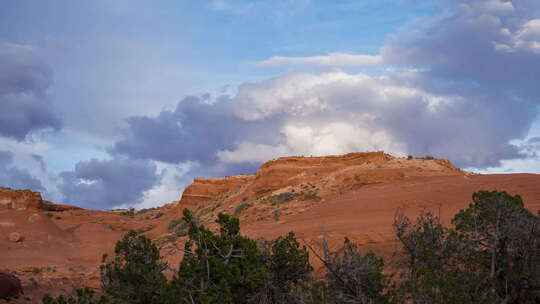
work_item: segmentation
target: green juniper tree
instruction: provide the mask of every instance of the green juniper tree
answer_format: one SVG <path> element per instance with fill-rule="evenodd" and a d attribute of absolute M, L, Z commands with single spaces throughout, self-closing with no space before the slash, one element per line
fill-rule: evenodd
<path fill-rule="evenodd" d="M 166 278 L 162 272 L 167 268 L 167 264 L 159 262 L 161 260 L 159 249 L 153 244 L 151 240 L 135 231 L 129 231 L 116 245 L 114 259 L 101 266 L 101 273 L 102 287 L 105 292 L 114 298 L 132 304 L 140 304 L 157 303 L 162 294 L 162 291 L 166 283 Z"/>
<path fill-rule="evenodd" d="M 195 303 L 199 304 L 222 303 L 247 303 L 248 299 L 256 293 L 265 283 L 267 276 L 267 271 L 264 258 L 258 247 L 256 242 L 239 234 L 240 228 L 238 219 L 225 214 L 219 214 L 217 222 L 220 226 L 220 234 L 215 234 L 207 228 L 199 224 L 190 211 L 185 208 L 183 220 L 189 225 L 189 240 L 185 245 L 184 256 L 178 271 L 169 286 L 166 299 L 162 303 Z"/>

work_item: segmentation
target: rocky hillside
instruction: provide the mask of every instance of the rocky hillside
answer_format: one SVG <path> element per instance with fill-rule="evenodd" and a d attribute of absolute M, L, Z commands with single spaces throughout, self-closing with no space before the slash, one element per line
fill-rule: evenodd
<path fill-rule="evenodd" d="M 196 178 L 192 184 L 186 188 L 177 206 L 181 208 L 187 208 L 198 210 L 211 208 L 214 215 L 218 212 L 224 212 L 233 213 L 244 218 L 261 221 L 274 216 L 275 206 L 285 203 L 289 206 L 282 214 L 289 214 L 302 212 L 311 207 L 325 201 L 359 189 L 365 186 L 402 180 L 408 180 L 420 177 L 447 176 L 465 176 L 469 174 L 453 166 L 449 161 L 444 159 L 422 158 L 396 158 L 380 152 L 352 153 L 340 156 L 312 157 L 286 157 L 270 161 L 262 165 L 255 175 L 241 175 L 222 178 Z M 255 211 L 247 212 L 253 206 Z"/>
<path fill-rule="evenodd" d="M 160 246 L 162 256 L 176 269 L 182 255 L 180 248 L 185 241 L 185 228 L 179 220 L 183 208 L 189 208 L 205 223 L 210 226 L 219 212 L 233 214 L 241 218 L 242 232 L 252 237 L 274 238 L 294 230 L 300 240 L 309 243 L 324 237 L 335 242 L 346 236 L 362 246 L 371 248 L 382 254 L 395 250 L 396 245 L 391 225 L 398 209 L 412 216 L 424 209 L 434 210 L 447 222 L 459 209 L 468 205 L 472 193 L 479 190 L 500 190 L 522 195 L 527 207 L 536 213 L 540 208 L 540 175 L 522 174 L 481 175 L 468 173 L 454 167 L 446 160 L 427 158 L 396 158 L 383 153 L 374 152 L 322 157 L 288 157 L 270 161 L 262 165 L 256 174 L 217 178 L 196 178 L 191 186 L 186 188 L 180 200 L 157 208 L 135 211 L 126 210 L 104 211 L 85 210 L 80 208 L 43 201 L 37 192 L 0 188 L 0 269 L 7 269 L 20 277 L 27 297 L 20 299 L 19 303 L 37 303 L 43 293 L 69 291 L 73 285 L 82 284 L 99 287 L 99 266 L 103 253 L 113 254 L 115 242 L 127 231 L 136 229 L 153 239 Z"/>

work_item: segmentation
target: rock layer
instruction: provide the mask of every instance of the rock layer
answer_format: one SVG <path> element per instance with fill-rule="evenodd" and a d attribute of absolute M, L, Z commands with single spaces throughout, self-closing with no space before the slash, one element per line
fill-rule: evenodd
<path fill-rule="evenodd" d="M 8 209 L 21 210 L 37 210 L 43 208 L 43 201 L 39 192 L 35 192 L 28 190 L 13 190 L 9 188 L 0 187 L 0 208 Z"/>
<path fill-rule="evenodd" d="M 264 163 L 255 175 L 242 175 L 220 178 L 195 178 L 193 183 L 185 189 L 179 205 L 183 207 L 190 207 L 198 206 L 216 199 L 221 196 L 234 193 L 241 197 L 259 197 L 289 187 L 297 186 L 303 183 L 311 183 L 316 184 L 326 191 L 340 192 L 357 188 L 369 184 L 399 180 L 417 176 L 432 176 L 465 175 L 466 173 L 455 167 L 446 159 L 419 158 L 406 159 L 402 158 L 397 158 L 381 152 L 368 152 L 364 153 L 351 153 L 339 156 L 309 157 L 284 157 Z"/>

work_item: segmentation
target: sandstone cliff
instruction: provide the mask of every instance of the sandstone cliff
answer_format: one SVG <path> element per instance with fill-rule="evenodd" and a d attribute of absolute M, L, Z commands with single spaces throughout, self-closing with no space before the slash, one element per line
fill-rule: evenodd
<path fill-rule="evenodd" d="M 8 209 L 21 210 L 37 210 L 43 208 L 43 201 L 39 192 L 35 192 L 28 190 L 13 190 L 9 188 L 0 187 L 0 208 Z"/>
<path fill-rule="evenodd" d="M 255 175 L 243 175 L 220 178 L 195 178 L 193 183 L 185 189 L 179 204 L 182 207 L 197 207 L 223 197 L 236 200 L 247 198 L 259 197 L 280 192 L 301 190 L 302 186 L 309 183 L 311 188 L 317 188 L 320 195 L 328 195 L 352 190 L 365 185 L 422 176 L 466 175 L 464 171 L 454 167 L 448 160 L 442 159 L 420 158 L 397 158 L 381 152 L 367 152 L 365 153 L 354 153 L 338 156 L 312 157 L 286 157 L 264 163 Z"/>

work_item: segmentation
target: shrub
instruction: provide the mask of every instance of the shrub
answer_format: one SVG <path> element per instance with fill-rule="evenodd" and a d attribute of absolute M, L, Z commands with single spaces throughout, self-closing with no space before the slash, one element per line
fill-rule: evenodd
<path fill-rule="evenodd" d="M 350 242 L 348 238 L 345 238 L 343 246 L 334 252 L 330 250 L 325 239 L 321 243 L 322 255 L 317 254 L 317 257 L 321 260 L 326 271 L 325 277 L 325 281 L 318 283 L 326 286 L 318 286 L 319 291 L 323 299 L 320 303 L 390 303 L 390 294 L 385 292 L 389 283 L 389 277 L 383 274 L 384 261 L 371 252 L 362 254 L 356 245 Z"/>
<path fill-rule="evenodd" d="M 298 303 L 311 279 L 310 273 L 313 269 L 309 262 L 309 254 L 305 246 L 301 247 L 296 238 L 294 233 L 290 232 L 286 237 L 280 237 L 270 242 L 263 240 L 260 241 L 260 247 L 267 266 L 267 275 L 264 286 L 250 299 L 249 303 Z"/>
<path fill-rule="evenodd" d="M 242 203 L 236 207 L 234 212 L 235 216 L 237 216 L 243 212 L 241 211 L 243 211 L 253 206 L 253 204 L 251 203 Z"/>
<path fill-rule="evenodd" d="M 121 214 L 125 216 L 134 217 L 135 213 L 135 209 L 134 208 L 130 208 L 130 209 L 121 213 Z"/>
<path fill-rule="evenodd" d="M 266 278 L 266 266 L 262 255 L 257 246 L 256 242 L 239 234 L 239 219 L 220 213 L 216 222 L 220 225 L 219 234 L 214 234 L 210 230 L 194 221 L 192 213 L 185 208 L 183 220 L 189 225 L 189 240 L 185 245 L 184 250 L 185 254 L 178 271 L 170 285 L 166 298 L 162 303 L 244 303 L 264 285 Z"/>
<path fill-rule="evenodd" d="M 396 233 L 404 248 L 407 262 L 402 271 L 400 293 L 402 299 L 420 303 L 540 303 L 540 219 L 526 210 L 520 197 L 497 191 L 481 191 L 473 194 L 473 201 L 468 208 L 459 212 L 452 221 L 455 227 L 451 229 L 444 227 L 440 222 L 439 218 L 429 213 L 422 213 L 414 224 L 402 215 L 397 218 L 394 225 Z"/>
<path fill-rule="evenodd" d="M 279 221 L 281 214 L 281 210 L 277 209 L 278 210 L 274 210 L 273 213 L 273 217 L 275 221 Z"/>
<path fill-rule="evenodd" d="M 177 236 L 182 237 L 187 235 L 187 231 L 188 225 L 186 221 L 180 218 L 178 218 L 170 221 L 168 227 L 168 232 L 173 233 Z"/>
<path fill-rule="evenodd" d="M 166 281 L 166 279 L 162 272 L 168 265 L 160 262 L 161 257 L 158 248 L 147 238 L 139 234 L 135 231 L 130 231 L 116 244 L 115 251 L 115 258 L 111 261 L 101 266 L 101 278 L 103 290 L 114 298 L 130 303 L 136 304 L 155 303 L 159 298 Z"/>
<path fill-rule="evenodd" d="M 92 289 L 88 287 L 78 288 L 74 290 L 74 295 L 68 296 L 61 295 L 55 298 L 47 294 L 42 298 L 42 303 L 45 304 L 114 304 L 106 297 L 102 295 L 98 300 L 94 299 L 94 293 L 95 293 Z"/>
<path fill-rule="evenodd" d="M 294 194 L 290 192 L 284 192 L 277 195 L 273 195 L 268 198 L 272 205 L 279 205 L 292 200 L 295 198 L 295 194 Z"/>
<path fill-rule="evenodd" d="M 306 200 L 310 200 L 317 201 L 321 200 L 321 197 L 318 196 L 317 192 L 313 191 L 308 191 L 310 192 L 302 192 L 296 195 L 299 196 L 299 199 L 304 201 Z"/>

